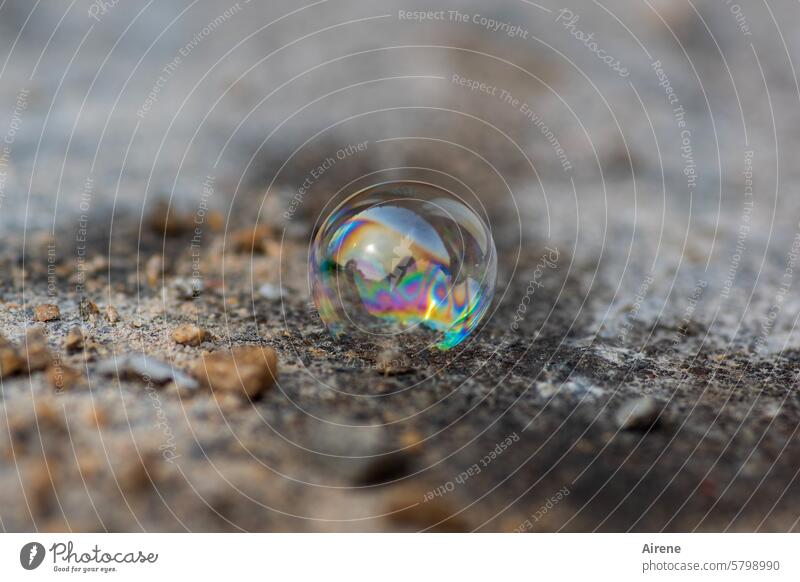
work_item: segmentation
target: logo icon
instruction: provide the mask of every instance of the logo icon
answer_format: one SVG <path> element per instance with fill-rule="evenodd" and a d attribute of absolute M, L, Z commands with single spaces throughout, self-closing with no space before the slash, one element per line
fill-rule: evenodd
<path fill-rule="evenodd" d="M 30 542 L 23 546 L 20 552 L 20 562 L 23 568 L 27 570 L 33 570 L 40 566 L 45 557 L 45 549 L 43 545 L 37 542 Z"/>

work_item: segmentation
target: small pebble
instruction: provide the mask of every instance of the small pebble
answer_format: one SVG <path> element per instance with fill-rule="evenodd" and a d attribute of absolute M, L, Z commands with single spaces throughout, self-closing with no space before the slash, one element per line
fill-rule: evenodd
<path fill-rule="evenodd" d="M 405 354 L 397 350 L 389 349 L 379 353 L 376 359 L 376 370 L 384 375 L 398 375 L 408 373 L 412 371 L 411 363 Z"/>
<path fill-rule="evenodd" d="M 652 427 L 657 423 L 662 412 L 662 406 L 655 398 L 648 396 L 644 396 L 625 402 L 616 414 L 616 418 L 621 430 L 646 430 Z"/>
<path fill-rule="evenodd" d="M 272 235 L 272 230 L 268 225 L 260 224 L 254 227 L 243 229 L 235 232 L 230 235 L 230 241 L 232 249 L 237 253 L 254 254 L 266 254 L 268 249 L 268 242 Z"/>
<path fill-rule="evenodd" d="M 163 236 L 172 237 L 179 235 L 189 230 L 193 225 L 193 220 L 191 216 L 181 212 L 172 206 L 165 200 L 159 200 L 153 207 L 147 221 L 149 226 L 153 233 Z"/>
<path fill-rule="evenodd" d="M 100 374 L 111 377 L 118 377 L 122 379 L 134 379 L 147 381 L 149 380 L 156 384 L 165 384 L 171 380 L 181 384 L 187 389 L 195 389 L 198 385 L 194 379 L 168 364 L 142 354 L 126 355 L 109 359 L 99 363 L 97 369 Z"/>
<path fill-rule="evenodd" d="M 276 353 L 273 349 L 251 346 L 235 348 L 231 350 L 218 351 L 205 355 L 195 363 L 194 375 L 214 392 L 230 392 L 251 398 L 259 396 L 271 387 L 277 379 L 278 370 Z"/>
<path fill-rule="evenodd" d="M 446 499 L 438 498 L 428 499 L 429 492 L 417 486 L 406 485 L 396 488 L 387 496 L 386 517 L 389 521 L 393 530 L 399 529 L 403 530 L 418 531 L 424 529 L 441 533 L 456 533 L 469 531 L 472 529 L 459 513 L 457 504 L 450 504 Z"/>
<path fill-rule="evenodd" d="M 69 352 L 74 352 L 80 350 L 84 347 L 84 335 L 81 327 L 77 325 L 69 329 L 65 338 L 64 345 L 65 349 Z"/>
<path fill-rule="evenodd" d="M 402 447 L 409 453 L 416 453 L 420 452 L 424 441 L 424 439 L 420 433 L 413 429 L 404 430 L 400 440 Z"/>
<path fill-rule="evenodd" d="M 118 311 L 114 306 L 108 305 L 105 310 L 105 315 L 106 319 L 109 323 L 114 324 L 120 321 L 120 316 Z"/>
<path fill-rule="evenodd" d="M 60 310 L 58 306 L 53 304 L 41 304 L 34 307 L 34 317 L 37 322 L 47 322 L 59 319 L 60 317 Z"/>
<path fill-rule="evenodd" d="M 203 288 L 202 280 L 195 278 L 190 279 L 180 278 L 173 280 L 169 287 L 174 291 L 177 298 L 182 300 L 187 301 L 197 298 L 202 294 Z"/>
<path fill-rule="evenodd" d="M 49 349 L 46 336 L 44 332 L 41 328 L 33 328 L 27 332 L 25 343 L 20 350 L 26 361 L 25 368 L 29 373 L 44 370 L 49 366 L 52 360 L 52 356 Z"/>
<path fill-rule="evenodd" d="M 164 263 L 162 257 L 154 254 L 146 263 L 145 272 L 147 283 L 152 287 L 156 287 L 161 280 L 164 269 Z"/>
<path fill-rule="evenodd" d="M 194 325 L 189 324 L 183 325 L 174 330 L 173 335 L 173 339 L 177 344 L 191 346 L 198 346 L 208 339 L 210 334 L 206 331 Z"/>
<path fill-rule="evenodd" d="M 24 361 L 20 356 L 17 348 L 13 345 L 4 337 L 0 335 L 0 379 L 14 375 L 24 368 Z"/>
<path fill-rule="evenodd" d="M 270 283 L 265 283 L 258 290 L 260 295 L 265 298 L 271 300 L 278 300 L 285 296 L 285 291 L 281 286 Z"/>
<path fill-rule="evenodd" d="M 79 306 L 79 312 L 82 320 L 95 322 L 100 312 L 98 306 L 89 298 L 85 296 L 81 298 Z"/>

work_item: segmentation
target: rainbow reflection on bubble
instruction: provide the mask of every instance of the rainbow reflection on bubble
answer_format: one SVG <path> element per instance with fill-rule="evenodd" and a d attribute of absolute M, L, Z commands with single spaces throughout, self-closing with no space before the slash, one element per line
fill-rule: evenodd
<path fill-rule="evenodd" d="M 354 194 L 339 206 L 325 221 L 317 234 L 311 250 L 310 273 L 313 297 L 322 320 L 335 336 L 345 334 L 375 339 L 369 336 L 391 336 L 424 331 L 437 335 L 435 342 L 440 349 L 449 349 L 459 344 L 475 329 L 492 300 L 496 276 L 496 254 L 490 231 L 483 221 L 465 204 L 446 190 L 421 182 L 393 182 L 372 187 Z"/>

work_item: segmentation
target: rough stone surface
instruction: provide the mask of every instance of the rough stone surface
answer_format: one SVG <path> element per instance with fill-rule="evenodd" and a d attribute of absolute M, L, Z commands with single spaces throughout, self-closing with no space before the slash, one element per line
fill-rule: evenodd
<path fill-rule="evenodd" d="M 456 2 L 461 11 L 521 26 L 527 39 L 468 23 L 401 21 L 396 3 L 346 1 L 301 8 L 288 0 L 243 3 L 196 44 L 191 41 L 226 9 L 215 1 L 193 4 L 120 2 L 95 21 L 81 4 L 6 0 L 0 7 L 0 140 L 14 136 L 0 154 L 0 356 L 0 529 L 8 531 L 408 531 L 800 531 L 800 428 L 797 252 L 800 245 L 797 148 L 800 111 L 796 71 L 800 55 L 798 3 L 741 4 L 751 34 L 745 34 L 725 2 L 573 2 L 577 28 L 625 66 L 628 76 L 618 75 L 558 20 L 560 6 L 545 2 Z M 496 302 L 478 334 L 449 352 L 431 351 L 412 339 L 400 347 L 410 360 L 409 374 L 376 374 L 376 357 L 384 347 L 332 341 L 309 304 L 308 245 L 322 217 L 350 191 L 396 177 L 433 181 L 466 196 L 490 221 L 500 256 Z M 276 351 L 281 377 L 258 398 L 243 399 L 196 388 L 195 363 L 244 346 Z M 56 361 L 45 371 L 26 372 L 22 346 L 44 303 L 57 306 L 61 318 L 46 318 L 46 344 Z M 644 430 L 620 430 L 619 410 L 644 396 L 669 407 L 671 420 Z M 200 347 L 175 344 L 171 331 L 182 325 L 198 326 L 214 336 Z M 97 305 L 114 305 L 119 317 L 81 318 L 85 298 Z M 76 324 L 84 328 L 84 347 L 65 351 L 63 342 Z M 349 156 L 343 148 L 364 142 L 367 150 Z M 166 73 L 156 100 L 148 97 Z"/>

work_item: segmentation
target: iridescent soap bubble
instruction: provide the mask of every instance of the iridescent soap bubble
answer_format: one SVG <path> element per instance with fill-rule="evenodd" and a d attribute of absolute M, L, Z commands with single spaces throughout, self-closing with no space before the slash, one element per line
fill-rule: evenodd
<path fill-rule="evenodd" d="M 326 219 L 317 233 L 310 252 L 310 278 L 313 297 L 322 320 L 335 337 L 345 335 L 380 345 L 390 343 L 402 345 L 411 333 L 445 350 L 458 345 L 475 329 L 491 303 L 496 283 L 497 256 L 491 233 L 485 222 L 460 198 L 446 190 L 430 184 L 406 181 L 383 183 L 357 192 L 340 204 Z"/>

